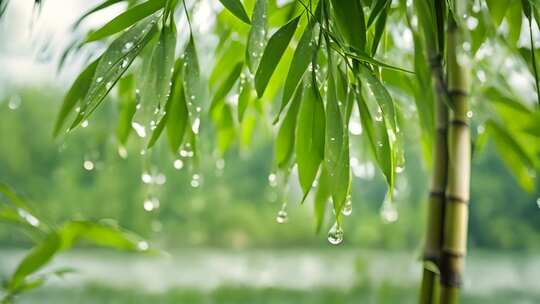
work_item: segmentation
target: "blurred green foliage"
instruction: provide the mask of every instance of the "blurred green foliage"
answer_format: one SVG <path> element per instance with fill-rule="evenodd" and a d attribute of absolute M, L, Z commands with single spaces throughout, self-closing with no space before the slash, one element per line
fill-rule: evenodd
<path fill-rule="evenodd" d="M 200 170 L 202 185 L 197 188 L 190 187 L 191 174 L 188 167 L 178 171 L 173 166 L 174 160 L 168 151 L 164 140 L 144 156 L 139 155 L 144 143 L 132 133 L 127 146 L 128 156 L 125 160 L 117 152 L 117 144 L 113 137 L 118 107 L 116 101 L 108 102 L 92 118 L 88 126 L 57 140 L 52 139 L 53 124 L 62 94 L 48 87 L 18 90 L 0 100 L 0 181 L 11 185 L 27 196 L 38 214 L 55 222 L 75 218 L 97 219 L 107 218 L 116 220 L 120 225 L 171 247 L 201 246 L 242 248 L 251 247 L 327 247 L 326 234 L 316 235 L 311 204 L 299 206 L 300 196 L 293 177 L 291 191 L 285 194 L 288 199 L 289 222 L 283 225 L 276 224 L 275 217 L 282 204 L 281 186 L 269 187 L 268 176 L 272 171 L 272 149 L 269 128 L 257 130 L 249 151 L 243 149 L 229 152 L 224 159 L 225 165 L 223 171 L 215 167 L 223 165 L 210 148 L 205 149 L 205 138 L 201 138 L 202 153 Z M 487 248 L 517 250 L 540 250 L 540 214 L 536 201 L 539 193 L 524 193 L 493 151 L 489 142 L 482 153 L 475 156 L 473 167 L 470 232 L 471 246 Z M 345 220 L 345 246 L 397 249 L 417 249 L 421 243 L 427 181 L 425 164 L 420 160 L 419 132 L 406 132 L 407 170 L 398 176 L 397 185 L 399 192 L 397 198 L 399 221 L 385 225 L 378 214 L 386 189 L 382 175 L 376 173 L 373 179 L 354 178 L 353 215 Z M 5 227 L 0 230 L 0 246 L 29 244 L 29 240 L 15 236 Z M 141 180 L 143 170 L 155 175 L 163 174 L 167 177 L 164 185 L 144 185 Z M 160 199 L 160 208 L 150 212 L 143 209 L 143 201 L 150 196 Z M 84 160 L 90 160 L 94 168 L 90 171 L 83 168 Z M 333 223 L 326 223 L 325 230 Z M 15 110 L 9 107 L 18 104 Z"/>

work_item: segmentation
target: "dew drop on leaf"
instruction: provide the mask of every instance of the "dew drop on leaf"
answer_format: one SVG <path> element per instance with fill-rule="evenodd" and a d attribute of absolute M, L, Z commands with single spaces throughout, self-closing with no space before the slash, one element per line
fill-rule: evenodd
<path fill-rule="evenodd" d="M 150 173 L 145 171 L 141 175 L 141 179 L 144 184 L 149 184 L 153 182 L 153 178 L 151 174 Z"/>
<path fill-rule="evenodd" d="M 349 216 L 352 214 L 353 208 L 351 196 L 349 195 L 346 200 L 342 210 L 342 214 L 345 216 Z"/>
<path fill-rule="evenodd" d="M 344 238 L 344 232 L 341 226 L 336 222 L 329 231 L 328 234 L 328 241 L 333 245 L 338 245 L 342 243 Z"/>
<path fill-rule="evenodd" d="M 88 171 L 90 171 L 94 169 L 94 163 L 90 160 L 85 160 L 83 163 L 83 168 Z"/>
<path fill-rule="evenodd" d="M 159 199 L 158 199 L 155 197 L 149 197 L 144 200 L 143 205 L 144 210 L 150 212 L 159 208 L 160 204 Z"/>
<path fill-rule="evenodd" d="M 176 159 L 173 163 L 174 168 L 177 170 L 181 170 L 183 168 L 184 164 L 182 160 L 180 159 Z"/>

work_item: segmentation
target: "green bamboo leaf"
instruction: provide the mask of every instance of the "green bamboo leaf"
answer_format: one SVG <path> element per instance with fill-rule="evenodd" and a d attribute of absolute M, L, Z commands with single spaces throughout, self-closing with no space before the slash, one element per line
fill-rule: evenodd
<path fill-rule="evenodd" d="M 333 11 L 334 17 L 337 23 L 339 30 L 347 43 L 357 49 L 361 50 L 365 50 L 366 38 L 366 27 L 364 13 L 360 1 L 353 0 L 355 1 L 332 0 Z"/>
<path fill-rule="evenodd" d="M 107 0 L 98 5 L 86 12 L 81 16 L 74 22 L 73 27 L 74 28 L 78 27 L 82 21 L 88 17 L 90 15 L 96 12 L 109 7 L 115 4 L 126 0 Z"/>
<path fill-rule="evenodd" d="M 362 65 L 360 65 L 360 73 L 361 77 L 366 81 L 367 86 L 373 94 L 376 100 L 380 107 L 382 114 L 385 119 L 390 125 L 394 133 L 397 133 L 396 117 L 396 113 L 393 100 L 391 96 L 387 90 L 378 78 L 374 76 L 372 72 L 369 69 Z"/>
<path fill-rule="evenodd" d="M 47 264 L 61 248 L 61 238 L 56 232 L 52 232 L 43 241 L 32 248 L 19 264 L 9 280 L 7 284 L 7 291 L 13 291 L 19 288 L 21 284 L 23 284 L 28 276 L 39 270 Z"/>
<path fill-rule="evenodd" d="M 295 147 L 299 178 L 301 187 L 304 193 L 303 202 L 312 187 L 312 185 L 320 165 L 324 158 L 325 134 L 325 116 L 324 105 L 314 79 L 306 84 L 305 93 L 300 107 L 296 132 L 296 140 Z"/>
<path fill-rule="evenodd" d="M 379 67 L 394 70 L 412 74 L 414 74 L 414 72 L 398 67 L 387 64 L 379 61 L 369 56 L 369 55 L 362 51 L 356 50 L 354 50 L 355 53 L 344 51 L 344 54 L 349 57 L 360 61 L 363 62 L 369 63 Z"/>
<path fill-rule="evenodd" d="M 96 41 L 117 33 L 128 28 L 134 24 L 161 9 L 165 6 L 166 0 L 149 0 L 149 1 L 142 3 L 131 8 L 116 17 L 97 30 L 89 34 L 84 42 L 89 42 Z"/>
<path fill-rule="evenodd" d="M 230 105 L 225 103 L 220 103 L 212 112 L 212 118 L 216 126 L 217 134 L 217 141 L 218 139 L 217 147 L 220 154 L 223 155 L 232 145 L 236 136 L 236 132 L 234 126 L 234 121 L 232 113 L 232 109 Z"/>
<path fill-rule="evenodd" d="M 76 79 L 72 85 L 64 98 L 62 105 L 57 118 L 53 132 L 53 136 L 57 136 L 62 128 L 68 116 L 75 107 L 77 103 L 85 97 L 91 85 L 93 77 L 101 57 L 100 57 L 87 66 L 79 75 Z"/>
<path fill-rule="evenodd" d="M 252 73 L 255 73 L 259 64 L 261 57 L 260 51 L 264 46 L 266 36 L 267 26 L 267 0 L 257 0 L 254 7 L 252 18 L 252 25 L 249 32 L 248 36 L 246 54 L 246 62 L 248 67 Z"/>
<path fill-rule="evenodd" d="M 64 250 L 71 248 L 81 241 L 85 241 L 98 246 L 120 250 L 137 251 L 144 251 L 148 250 L 148 245 L 139 237 L 132 233 L 122 230 L 115 226 L 99 222 L 87 221 L 78 221 L 69 221 L 64 224 L 58 232 L 61 239 L 61 249 Z"/>
<path fill-rule="evenodd" d="M 350 174 L 350 168 L 348 141 L 348 132 L 346 129 L 343 118 L 337 98 L 336 84 L 334 79 L 333 72 L 330 71 L 328 75 L 326 113 L 324 165 L 329 176 L 330 180 L 330 190 L 332 194 L 334 209 L 337 215 L 339 215 L 349 192 Z"/>
<path fill-rule="evenodd" d="M 300 16 L 298 16 L 283 26 L 275 33 L 272 36 L 269 40 L 265 49 L 255 76 L 255 86 L 258 98 L 262 97 L 269 81 L 295 32 L 299 22 Z"/>
<path fill-rule="evenodd" d="M 129 67 L 133 61 L 143 48 L 152 38 L 157 33 L 156 18 L 149 18 L 131 28 L 115 40 L 111 44 L 101 57 L 96 68 L 91 84 L 85 97 L 80 111 L 69 129 L 72 129 L 89 116 L 100 104 L 114 85 Z"/>
<path fill-rule="evenodd" d="M 131 130 L 132 119 L 136 111 L 136 103 L 135 86 L 135 82 L 133 74 L 127 76 L 120 79 L 118 93 L 119 91 L 119 115 L 117 131 L 117 135 L 118 141 L 121 145 L 125 145 L 130 134 Z"/>
<path fill-rule="evenodd" d="M 251 82 L 246 80 L 244 75 L 240 75 L 240 91 L 238 99 L 238 118 L 239 122 L 242 122 L 249 103 L 254 97 L 252 93 L 253 89 L 251 83 Z"/>
<path fill-rule="evenodd" d="M 202 109 L 202 104 L 204 96 L 204 93 L 200 77 L 200 71 L 198 57 L 196 48 L 193 36 L 191 35 L 190 39 L 186 48 L 184 56 L 185 63 L 184 64 L 185 69 L 184 74 L 184 87 L 185 95 L 188 101 L 187 103 L 189 112 L 192 120 L 197 119 Z"/>
<path fill-rule="evenodd" d="M 169 96 L 171 87 L 171 76 L 175 60 L 176 36 L 177 38 L 176 27 L 173 20 L 169 25 L 165 25 L 161 31 L 157 42 L 154 46 L 149 58 L 146 59 L 143 78 L 143 86 L 141 89 L 141 101 L 147 109 L 150 108 L 153 110 L 154 105 L 163 106 Z"/>
<path fill-rule="evenodd" d="M 387 16 L 388 12 L 388 6 L 384 8 L 384 9 L 380 14 L 377 20 L 375 27 L 374 37 L 373 38 L 371 50 L 371 55 L 373 56 L 375 55 L 380 41 L 386 25 Z"/>
<path fill-rule="evenodd" d="M 323 165 L 320 175 L 314 201 L 314 209 L 316 224 L 316 233 L 319 233 L 323 225 L 326 209 L 328 203 L 332 193 L 330 184 L 331 181 L 329 175 L 324 166 Z"/>
<path fill-rule="evenodd" d="M 294 151 L 295 133 L 297 122 L 298 113 L 302 99 L 303 94 L 302 93 L 303 88 L 299 87 L 296 92 L 295 96 L 283 121 L 278 132 L 275 143 L 275 155 L 276 163 L 279 168 L 285 168 L 289 162 L 291 158 Z"/>
<path fill-rule="evenodd" d="M 219 0 L 225 8 L 238 18 L 247 24 L 251 24 L 250 18 L 249 17 L 241 1 L 239 0 Z"/>
<path fill-rule="evenodd" d="M 490 15 L 496 27 L 497 27 L 501 24 L 504 17 L 505 16 L 511 1 L 488 0 L 487 0 L 486 0 L 487 6 L 489 10 Z"/>
<path fill-rule="evenodd" d="M 243 62 L 238 62 L 228 75 L 226 79 L 222 83 L 217 90 L 212 100 L 210 108 L 211 113 L 215 107 L 219 104 L 223 102 L 224 99 L 231 90 L 237 81 L 241 74 L 243 65 Z"/>
<path fill-rule="evenodd" d="M 382 14 L 386 14 L 386 7 L 391 4 L 391 0 L 376 0 L 374 1 L 373 1 L 371 10 L 367 23 L 367 27 L 369 28 L 377 18 L 378 17 Z"/>
<path fill-rule="evenodd" d="M 185 92 L 182 83 L 181 75 L 178 76 L 181 78 L 176 78 L 176 83 L 174 86 L 174 91 L 170 100 L 170 107 L 166 114 L 167 116 L 167 122 L 166 122 L 169 145 L 173 153 L 177 153 L 178 150 L 184 139 L 189 120 L 188 115 L 188 110 L 186 102 Z"/>
<path fill-rule="evenodd" d="M 278 120 L 283 110 L 289 102 L 299 84 L 302 77 L 311 62 L 316 46 L 312 41 L 313 25 L 308 25 L 305 30 L 301 38 L 295 51 L 283 89 L 283 92 L 281 104 L 279 111 L 274 121 L 275 124 Z"/>

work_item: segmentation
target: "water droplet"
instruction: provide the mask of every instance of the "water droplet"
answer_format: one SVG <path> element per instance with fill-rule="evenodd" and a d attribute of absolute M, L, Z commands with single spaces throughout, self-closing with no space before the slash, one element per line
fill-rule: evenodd
<path fill-rule="evenodd" d="M 344 238 L 344 232 L 341 226 L 336 222 L 329 231 L 328 234 L 328 241 L 333 245 L 338 245 L 342 243 Z"/>
<path fill-rule="evenodd" d="M 199 132 L 200 123 L 200 119 L 198 118 L 197 118 L 193 121 L 192 126 L 192 130 L 194 134 L 198 134 Z"/>
<path fill-rule="evenodd" d="M 540 196 L 536 201 L 538 208 L 540 208 Z"/>
<path fill-rule="evenodd" d="M 127 59 L 124 59 L 122 62 L 121 66 L 122 68 L 126 68 L 128 66 L 129 62 Z"/>
<path fill-rule="evenodd" d="M 276 222 L 280 224 L 284 224 L 285 223 L 288 221 L 288 215 L 286 211 L 287 210 L 282 209 L 278 211 L 276 218 Z"/>
<path fill-rule="evenodd" d="M 40 223 L 38 219 L 28 212 L 26 210 L 18 208 L 20 209 L 17 210 L 18 215 L 22 218 L 32 226 L 37 227 Z"/>
<path fill-rule="evenodd" d="M 398 174 L 403 172 L 405 168 L 404 167 L 404 166 L 397 165 L 395 169 L 395 172 L 398 173 Z"/>
<path fill-rule="evenodd" d="M 202 108 L 200 107 L 196 107 L 196 112 L 201 112 Z"/>
<path fill-rule="evenodd" d="M 103 77 L 99 77 L 96 79 L 96 83 L 99 83 L 103 81 Z"/>
<path fill-rule="evenodd" d="M 219 170 L 223 170 L 225 167 L 225 160 L 221 158 L 216 161 L 216 168 Z"/>
<path fill-rule="evenodd" d="M 122 50 L 123 53 L 126 53 L 130 51 L 133 46 L 133 42 L 126 42 L 123 47 Z"/>
<path fill-rule="evenodd" d="M 155 197 L 149 197 L 144 200 L 143 205 L 144 210 L 149 212 L 155 210 L 159 208 L 160 204 L 159 199 L 158 199 Z"/>
<path fill-rule="evenodd" d="M 132 122 L 132 127 L 135 131 L 138 136 L 142 138 L 145 138 L 146 136 L 146 130 L 144 126 L 136 122 Z"/>
<path fill-rule="evenodd" d="M 194 174 L 193 173 L 192 178 L 190 183 L 191 187 L 196 188 L 198 188 L 200 185 L 200 176 L 198 174 Z"/>
<path fill-rule="evenodd" d="M 137 243 L 137 249 L 143 251 L 145 251 L 149 249 L 149 244 L 145 241 L 141 241 Z"/>
<path fill-rule="evenodd" d="M 141 175 L 141 179 L 144 184 L 149 184 L 153 182 L 153 179 L 152 175 L 148 172 L 144 171 Z"/>
<path fill-rule="evenodd" d="M 270 175 L 269 173 L 268 179 L 269 185 L 272 187 L 276 187 L 277 185 L 277 175 L 275 173 L 271 173 Z"/>
<path fill-rule="evenodd" d="M 472 111 L 468 111 L 466 114 L 467 118 L 472 118 L 473 116 L 473 112 Z"/>
<path fill-rule="evenodd" d="M 155 179 L 155 183 L 158 185 L 164 185 L 166 182 L 166 176 L 162 173 L 160 173 L 156 175 L 154 179 Z"/>
<path fill-rule="evenodd" d="M 388 224 L 391 223 L 396 222 L 398 219 L 398 212 L 396 208 L 395 204 L 391 199 L 389 193 L 387 193 L 382 205 L 380 209 L 380 215 L 384 223 Z"/>
<path fill-rule="evenodd" d="M 176 159 L 173 164 L 174 168 L 177 170 L 181 170 L 183 168 L 184 164 L 182 160 L 180 159 Z"/>
<path fill-rule="evenodd" d="M 85 120 L 81 122 L 81 127 L 84 128 L 88 127 L 89 123 L 88 120 Z"/>
<path fill-rule="evenodd" d="M 94 169 L 94 163 L 90 160 L 85 160 L 83 163 L 83 168 L 88 171 L 90 171 Z"/>
<path fill-rule="evenodd" d="M 8 108 L 11 110 L 15 110 L 19 108 L 22 102 L 20 97 L 17 95 L 15 95 L 11 97 L 8 103 Z"/>
<path fill-rule="evenodd" d="M 352 214 L 353 208 L 351 196 L 349 195 L 346 200 L 344 206 L 342 210 L 342 214 L 345 216 L 349 216 Z"/>
<path fill-rule="evenodd" d="M 123 146 L 119 146 L 117 150 L 118 154 L 122 159 L 126 159 L 128 157 L 128 153 L 127 149 Z"/>

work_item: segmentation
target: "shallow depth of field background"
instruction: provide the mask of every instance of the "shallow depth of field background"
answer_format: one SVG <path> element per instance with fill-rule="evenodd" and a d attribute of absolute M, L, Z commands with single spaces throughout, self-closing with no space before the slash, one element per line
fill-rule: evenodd
<path fill-rule="evenodd" d="M 353 213 L 345 222 L 345 242 L 336 248 L 325 240 L 331 223 L 327 223 L 320 234 L 315 234 L 311 203 L 299 206 L 298 187 L 294 176 L 286 191 L 272 183 L 272 127 L 270 121 L 257 132 L 249 147 L 240 147 L 221 158 L 212 153 L 212 142 L 203 140 L 202 185 L 193 188 L 190 173 L 178 164 L 163 146 L 144 156 L 139 155 L 143 142 L 134 133 L 127 148 L 127 159 L 120 156 L 114 138 L 117 105 L 111 97 L 86 126 L 56 141 L 51 136 L 55 116 L 67 87 L 82 65 L 84 58 L 71 59 L 60 73 L 56 69 L 59 52 L 69 41 L 69 25 L 84 9 L 92 6 L 94 1 L 72 1 L 48 0 L 39 18 L 33 17 L 31 1 L 12 1 L 6 19 L 0 23 L 0 179 L 28 197 L 38 214 L 52 221 L 74 218 L 107 219 L 142 235 L 163 252 L 154 256 L 128 254 L 83 247 L 57 258 L 52 265 L 76 267 L 77 271 L 23 296 L 20 303 L 390 303 L 415 303 L 420 268 L 419 259 L 425 214 L 427 184 L 426 167 L 414 134 L 407 139 L 407 167 L 398 177 L 397 206 L 400 218 L 394 223 L 385 223 L 379 213 L 386 189 L 382 178 L 373 165 L 359 157 L 352 162 L 354 172 Z M 540 303 L 540 194 L 522 191 L 489 144 L 484 152 L 474 156 L 470 224 L 470 255 L 467 259 L 464 303 Z M 7 277 L 31 242 L 23 236 L 0 224 L 0 278 Z M 284 202 L 288 203 L 288 222 L 283 224 L 276 223 L 276 214 Z M 96 23 L 115 14 L 114 8 L 92 18 Z M 159 201 L 159 205 L 143 205 L 149 197 Z"/>

